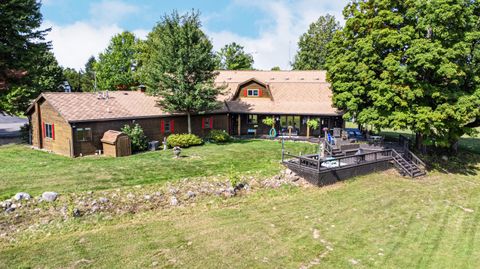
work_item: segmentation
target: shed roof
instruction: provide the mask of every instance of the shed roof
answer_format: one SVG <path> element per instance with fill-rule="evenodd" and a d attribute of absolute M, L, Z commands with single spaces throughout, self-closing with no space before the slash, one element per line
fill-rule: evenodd
<path fill-rule="evenodd" d="M 113 130 L 109 130 L 105 132 L 101 140 L 101 142 L 109 144 L 113 144 L 112 145 L 116 143 L 118 138 L 122 136 L 126 136 L 126 134 L 122 132 Z"/>

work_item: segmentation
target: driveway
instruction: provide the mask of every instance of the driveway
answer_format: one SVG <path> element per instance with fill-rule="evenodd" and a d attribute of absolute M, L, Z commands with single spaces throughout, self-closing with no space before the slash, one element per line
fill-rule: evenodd
<path fill-rule="evenodd" d="M 20 127 L 24 125 L 26 123 L 28 123 L 28 119 L 24 118 L 20 118 L 15 116 L 11 116 L 3 113 L 4 112 L 0 112 L 0 138 L 4 138 L 19 137 L 20 135 Z"/>

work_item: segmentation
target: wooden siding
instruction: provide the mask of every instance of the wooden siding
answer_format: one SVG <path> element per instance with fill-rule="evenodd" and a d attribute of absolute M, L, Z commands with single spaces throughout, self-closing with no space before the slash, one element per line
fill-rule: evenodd
<path fill-rule="evenodd" d="M 187 118 L 186 116 L 182 116 L 178 117 L 151 118 L 147 119 L 125 120 L 85 122 L 72 124 L 75 126 L 74 131 L 74 140 L 75 156 L 95 154 L 96 150 L 104 149 L 100 140 L 105 132 L 109 130 L 115 130 L 119 131 L 126 125 L 130 125 L 138 123 L 143 129 L 149 141 L 156 140 L 162 142 L 163 138 L 171 134 L 170 132 L 164 133 L 161 132 L 161 120 L 165 121 L 174 120 L 174 128 L 173 133 L 188 133 Z M 228 123 L 226 114 L 220 114 L 218 115 L 204 115 L 192 116 L 192 133 L 196 134 L 202 137 L 208 134 L 210 130 L 209 126 L 202 130 L 202 118 L 213 118 L 213 129 L 227 130 Z M 77 141 L 75 130 L 79 128 L 91 128 L 92 132 L 92 140 L 87 142 Z"/>
<path fill-rule="evenodd" d="M 244 98 L 270 98 L 270 93 L 268 89 L 262 85 L 259 84 L 255 82 L 251 82 L 244 85 L 243 84 L 239 94 L 239 97 Z M 246 92 L 250 89 L 257 89 L 261 90 L 261 96 L 255 97 L 250 97 L 246 96 Z"/>
<path fill-rule="evenodd" d="M 35 109 L 30 118 L 32 129 L 32 145 L 36 147 L 55 152 L 62 155 L 69 156 L 73 155 L 71 143 L 72 139 L 71 134 L 71 127 L 55 109 L 46 101 L 36 103 Z M 42 123 L 54 124 L 54 139 L 45 137 L 42 134 Z"/>

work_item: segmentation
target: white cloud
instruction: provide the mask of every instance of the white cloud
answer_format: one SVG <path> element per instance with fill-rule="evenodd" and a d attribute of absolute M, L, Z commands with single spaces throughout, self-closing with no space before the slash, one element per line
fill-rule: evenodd
<path fill-rule="evenodd" d="M 134 5 L 129 4 L 119 1 L 104 0 L 100 2 L 91 4 L 89 14 L 90 12 L 92 23 L 106 24 L 117 23 L 126 16 L 134 14 L 139 12 L 140 8 Z"/>
<path fill-rule="evenodd" d="M 309 25 L 321 15 L 325 15 L 328 13 L 335 16 L 338 20 L 342 21 L 341 11 L 347 0 L 340 1 L 322 0 L 300 0 L 292 2 L 271 0 L 266 1 L 248 2 L 238 0 L 234 3 L 238 5 L 262 9 L 266 16 L 273 20 L 274 24 L 265 23 L 267 20 L 260 21 L 266 24 L 260 26 L 261 30 L 258 36 L 254 38 L 241 36 L 229 31 L 225 31 L 215 32 L 206 30 L 212 41 L 216 50 L 220 49 L 224 45 L 231 42 L 237 42 L 244 46 L 246 51 L 253 55 L 255 62 L 254 67 L 260 69 L 269 69 L 274 66 L 279 66 L 283 69 L 290 69 L 290 62 L 294 59 L 297 49 L 298 38 L 307 30 Z"/>

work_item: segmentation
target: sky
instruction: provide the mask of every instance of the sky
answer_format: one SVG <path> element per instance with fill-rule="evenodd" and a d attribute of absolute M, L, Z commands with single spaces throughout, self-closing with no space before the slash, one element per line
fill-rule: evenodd
<path fill-rule="evenodd" d="M 245 47 L 245 51 L 251 54 L 254 58 L 254 68 L 268 70 L 275 66 L 288 70 L 297 50 L 297 43 L 301 34 L 307 31 L 309 25 L 316 20 L 319 16 L 329 14 L 333 15 L 343 24 L 342 10 L 349 0 L 155 0 L 136 1 L 132 0 L 103 0 L 99 1 L 83 0 L 43 0 L 41 9 L 44 19 L 42 27 L 52 29 L 46 39 L 52 41 L 53 51 L 60 65 L 77 69 L 82 69 L 90 56 L 96 56 L 106 48 L 112 36 L 126 30 L 133 32 L 138 37 L 144 39 L 162 16 L 176 10 L 181 13 L 187 12 L 193 9 L 200 11 L 203 30 L 209 37 L 216 51 L 226 44 L 236 42 Z"/>

